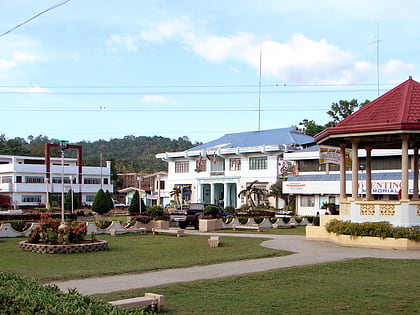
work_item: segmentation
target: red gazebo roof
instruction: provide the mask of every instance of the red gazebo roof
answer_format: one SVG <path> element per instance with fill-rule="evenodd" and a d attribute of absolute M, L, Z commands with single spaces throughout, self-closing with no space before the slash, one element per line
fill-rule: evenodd
<path fill-rule="evenodd" d="M 413 80 L 410 78 L 396 87 L 369 103 L 340 122 L 336 126 L 328 128 L 315 135 L 315 141 L 319 144 L 324 144 L 337 145 L 340 143 L 349 141 L 353 137 L 361 137 L 361 145 L 372 146 L 384 148 L 399 147 L 401 142 L 400 134 L 410 134 L 410 140 L 416 141 L 420 140 L 420 83 Z"/>

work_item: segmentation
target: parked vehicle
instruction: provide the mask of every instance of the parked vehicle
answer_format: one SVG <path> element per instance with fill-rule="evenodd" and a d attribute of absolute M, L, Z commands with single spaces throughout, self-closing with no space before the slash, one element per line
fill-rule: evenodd
<path fill-rule="evenodd" d="M 204 203 L 193 203 L 188 206 L 187 210 L 183 208 L 169 210 L 170 216 L 172 221 L 178 222 L 180 228 L 183 229 L 187 228 L 188 226 L 192 226 L 197 230 L 199 226 L 199 216 L 204 214 L 204 208 L 209 205 L 215 206 L 219 208 L 218 215 L 224 218 L 233 216 L 232 214 L 224 212 L 223 208 L 217 205 Z"/>
<path fill-rule="evenodd" d="M 128 207 L 128 205 L 118 202 L 120 201 L 114 200 L 113 199 L 114 208 L 119 207 Z"/>

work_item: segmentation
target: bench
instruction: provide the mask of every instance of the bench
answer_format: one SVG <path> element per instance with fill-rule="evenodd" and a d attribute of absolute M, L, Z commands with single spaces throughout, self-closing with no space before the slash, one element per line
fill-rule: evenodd
<path fill-rule="evenodd" d="M 126 307 L 135 307 L 156 306 L 157 310 L 158 311 L 162 310 L 163 307 L 165 303 L 165 297 L 166 296 L 152 293 L 145 293 L 144 297 L 139 297 L 121 300 L 113 301 L 112 301 L 108 303 L 115 306 Z"/>
<path fill-rule="evenodd" d="M 153 235 L 154 234 L 165 233 L 172 234 L 176 234 L 178 238 L 179 237 L 184 236 L 184 230 L 182 229 L 162 229 L 152 228 Z"/>
<path fill-rule="evenodd" d="M 215 248 L 219 246 L 219 236 L 211 236 L 208 240 L 209 247 L 211 248 Z"/>
<path fill-rule="evenodd" d="M 146 229 L 144 228 L 131 228 L 127 229 L 110 229 L 110 235 L 112 236 L 116 236 L 118 234 L 128 233 L 131 232 L 135 233 L 146 234 Z"/>
<path fill-rule="evenodd" d="M 248 229 L 257 230 L 258 232 L 262 232 L 263 230 L 261 226 L 254 224 L 256 225 L 233 225 L 233 230 L 240 229 Z"/>

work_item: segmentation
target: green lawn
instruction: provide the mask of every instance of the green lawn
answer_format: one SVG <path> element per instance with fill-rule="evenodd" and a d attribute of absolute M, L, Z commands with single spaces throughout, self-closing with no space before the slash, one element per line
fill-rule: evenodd
<path fill-rule="evenodd" d="M 162 286 L 145 289 L 133 290 L 96 296 L 107 301 L 138 296 L 142 296 L 146 291 L 165 295 L 166 303 L 164 314 L 172 315 L 181 314 L 316 314 L 419 314 L 420 306 L 419 294 L 420 290 L 419 274 L 420 266 L 420 260 L 357 259 L 311 266 L 295 267 L 248 275 Z"/>
<path fill-rule="evenodd" d="M 109 241 L 109 251 L 70 254 L 64 255 L 31 253 L 18 250 L 18 242 L 27 239 L 17 238 L 0 238 L 0 270 L 7 272 L 12 272 L 37 278 L 43 281 L 81 278 L 126 273 L 145 272 L 145 271 L 211 264 L 229 261 L 264 257 L 288 254 L 287 252 L 265 248 L 258 245 L 266 239 L 259 239 L 228 237 L 221 237 L 221 246 L 217 248 L 209 248 L 207 243 L 208 237 L 188 235 L 180 238 L 164 235 L 130 235 L 126 234 L 113 237 L 106 235 L 98 235 L 98 239 Z"/>

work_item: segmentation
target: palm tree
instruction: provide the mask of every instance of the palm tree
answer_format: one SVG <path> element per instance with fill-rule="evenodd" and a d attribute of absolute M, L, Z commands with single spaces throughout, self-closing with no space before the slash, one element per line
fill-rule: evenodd
<path fill-rule="evenodd" d="M 174 197 L 176 204 L 180 204 L 180 201 L 179 196 L 182 195 L 182 189 L 178 186 L 174 186 L 173 190 L 169 193 L 171 197 Z"/>
<path fill-rule="evenodd" d="M 258 183 L 258 180 L 256 180 L 254 181 L 248 185 L 247 185 L 246 189 L 243 190 L 238 193 L 238 197 L 243 196 L 246 198 L 246 204 L 250 206 L 251 208 L 255 208 L 255 203 L 252 197 L 255 193 L 255 188 L 257 188 L 253 186 L 257 183 Z"/>
<path fill-rule="evenodd" d="M 275 197 L 275 202 L 276 208 L 278 207 L 278 203 L 279 199 L 287 200 L 287 199 L 283 193 L 283 189 L 282 184 L 285 179 L 278 179 L 276 183 L 271 185 L 270 188 L 270 190 L 268 196 Z"/>

